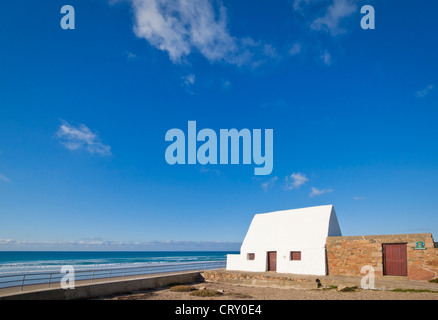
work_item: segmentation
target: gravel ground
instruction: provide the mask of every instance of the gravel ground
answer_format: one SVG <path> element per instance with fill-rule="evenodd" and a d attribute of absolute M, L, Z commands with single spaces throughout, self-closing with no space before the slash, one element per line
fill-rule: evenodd
<path fill-rule="evenodd" d="M 169 287 L 165 288 L 106 298 L 113 300 L 438 300 L 438 293 L 434 293 L 422 292 L 424 293 L 382 291 L 360 290 L 353 292 L 339 292 L 335 289 L 326 290 L 316 289 L 307 289 L 273 288 L 211 283 L 192 284 L 197 289 L 204 287 L 208 290 L 223 290 L 223 294 L 217 297 L 195 297 L 186 292 L 170 292 Z"/>

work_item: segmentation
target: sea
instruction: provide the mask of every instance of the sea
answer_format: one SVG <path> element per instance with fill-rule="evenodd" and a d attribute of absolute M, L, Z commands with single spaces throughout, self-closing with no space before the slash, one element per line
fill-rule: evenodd
<path fill-rule="evenodd" d="M 189 262 L 220 261 L 226 261 L 226 254 L 237 253 L 239 252 L 218 252 L 214 251 L 204 252 L 190 252 L 186 251 L 170 252 L 133 252 L 129 251 L 119 252 L 112 252 L 68 251 L 0 251 L 0 275 L 5 274 L 18 274 L 36 272 L 59 272 L 62 266 L 69 265 L 73 266 L 77 270 L 85 270 L 111 268 L 140 267 L 162 264 L 168 264 Z"/>

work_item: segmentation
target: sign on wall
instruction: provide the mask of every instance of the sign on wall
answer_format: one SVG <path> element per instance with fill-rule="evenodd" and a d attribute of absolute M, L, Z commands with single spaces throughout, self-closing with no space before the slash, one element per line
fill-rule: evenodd
<path fill-rule="evenodd" d="M 416 242 L 416 248 L 415 246 L 414 250 L 426 250 L 424 242 L 420 241 Z"/>

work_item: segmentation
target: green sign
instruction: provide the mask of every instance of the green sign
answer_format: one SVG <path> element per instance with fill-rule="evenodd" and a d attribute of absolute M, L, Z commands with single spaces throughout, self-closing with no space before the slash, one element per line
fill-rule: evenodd
<path fill-rule="evenodd" d="M 416 247 L 413 249 L 418 250 L 426 250 L 424 242 L 420 241 L 416 242 Z"/>

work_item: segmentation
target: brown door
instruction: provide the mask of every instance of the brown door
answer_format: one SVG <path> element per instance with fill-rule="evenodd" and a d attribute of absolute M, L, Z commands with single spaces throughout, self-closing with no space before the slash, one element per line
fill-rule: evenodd
<path fill-rule="evenodd" d="M 268 271 L 276 271 L 277 253 L 278 252 L 268 252 Z"/>
<path fill-rule="evenodd" d="M 403 276 L 407 276 L 407 244 L 384 244 L 384 275 Z"/>

